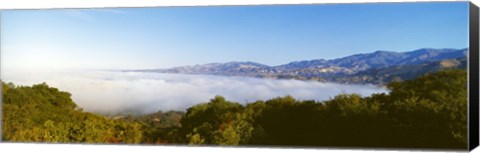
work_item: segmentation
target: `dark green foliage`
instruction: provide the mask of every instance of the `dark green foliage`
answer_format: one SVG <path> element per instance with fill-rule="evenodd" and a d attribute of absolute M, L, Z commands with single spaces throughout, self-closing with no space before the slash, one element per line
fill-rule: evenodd
<path fill-rule="evenodd" d="M 180 120 L 185 114 L 184 112 L 176 111 L 169 111 L 164 113 L 161 111 L 158 112 L 144 115 L 136 116 L 132 116 L 130 115 L 122 119 L 131 122 L 136 122 L 141 124 L 143 128 L 143 138 L 141 143 L 154 144 L 177 143 L 177 136 L 178 138 L 177 131 L 181 127 Z"/>
<path fill-rule="evenodd" d="M 208 103 L 203 103 L 192 107 L 188 109 L 185 117 L 181 121 L 182 125 L 181 134 L 183 141 L 190 144 L 209 144 L 232 145 L 237 145 L 245 142 L 249 137 L 252 130 L 251 125 L 246 120 L 246 114 L 243 113 L 243 106 L 237 103 L 233 103 L 225 100 L 225 97 L 217 96 Z"/>
<path fill-rule="evenodd" d="M 392 82 L 387 85 L 391 92 L 387 94 L 375 94 L 365 97 L 355 94 L 340 94 L 329 100 L 320 102 L 309 100 L 297 100 L 291 96 L 279 97 L 268 100 L 249 103 L 245 106 L 227 100 L 223 97 L 217 96 L 209 101 L 188 108 L 186 113 L 173 111 L 164 113 L 160 112 L 139 116 L 129 116 L 118 119 L 111 119 L 82 111 L 71 101 L 69 93 L 59 91 L 44 84 L 27 87 L 16 87 L 12 84 L 2 83 L 3 91 L 3 140 L 10 141 L 45 142 L 136 143 L 165 143 L 198 145 L 203 144 L 230 145 L 256 145 L 309 146 L 418 148 L 467 149 L 467 76 L 465 70 L 450 69 L 428 74 L 411 80 Z"/>
<path fill-rule="evenodd" d="M 351 147 L 436 148 L 463 149 L 467 148 L 466 109 L 467 102 L 466 97 L 467 87 L 466 72 L 462 70 L 445 70 L 432 74 L 428 74 L 413 80 L 390 83 L 387 87 L 392 91 L 388 94 L 374 94 L 366 98 L 355 94 L 340 94 L 330 100 L 319 102 L 306 100 L 302 101 L 296 100 L 290 96 L 274 98 L 266 101 L 259 101 L 248 104 L 244 107 L 227 101 L 222 97 L 217 97 L 210 102 L 202 104 L 189 108 L 186 117 L 182 121 L 182 136 L 187 136 L 183 143 L 198 144 L 230 144 L 300 146 L 346 146 Z M 234 121 L 241 122 L 245 125 L 243 130 L 235 129 L 229 137 L 220 141 L 215 141 L 219 130 L 226 131 L 223 125 L 228 125 Z M 236 120 L 235 114 L 246 115 Z M 231 143 L 231 140 L 243 143 Z"/>
<path fill-rule="evenodd" d="M 404 135 L 401 137 L 409 141 L 403 141 L 406 145 L 423 146 L 434 143 L 434 142 L 446 148 L 457 147 L 466 147 L 467 143 L 467 130 L 466 126 L 467 120 L 467 76 L 465 71 L 459 70 L 449 70 L 440 72 L 433 74 L 429 74 L 410 81 L 392 83 L 388 86 L 392 90 L 389 99 L 390 103 L 385 103 L 385 109 L 390 112 L 386 113 L 395 126 L 391 128 L 400 132 L 407 132 L 411 135 Z"/>
<path fill-rule="evenodd" d="M 31 86 L 33 87 L 20 86 L 16 87 L 10 83 L 8 84 L 2 83 L 3 91 L 2 102 L 2 141 L 27 142 L 47 142 L 70 143 L 139 143 L 142 138 L 140 125 L 136 123 L 130 123 L 122 121 L 108 119 L 104 117 L 90 113 L 84 112 L 71 100 L 70 93 L 59 91 L 58 89 L 50 87 L 44 83 Z"/>
<path fill-rule="evenodd" d="M 312 101 L 297 102 L 293 97 L 287 96 L 285 97 L 280 97 L 269 100 L 265 102 L 265 106 L 261 114 L 254 118 L 254 126 L 260 129 L 255 129 L 254 142 L 255 144 L 274 145 L 307 145 L 316 141 L 316 136 L 309 132 L 315 130 L 322 125 L 317 122 L 321 117 L 318 113 L 323 109 L 323 103 L 316 103 Z"/>

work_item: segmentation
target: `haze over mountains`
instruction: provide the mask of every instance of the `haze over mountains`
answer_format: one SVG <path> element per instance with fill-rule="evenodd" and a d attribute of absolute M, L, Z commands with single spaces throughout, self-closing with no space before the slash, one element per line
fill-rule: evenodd
<path fill-rule="evenodd" d="M 415 76 L 445 68 L 462 68 L 466 67 L 467 48 L 463 49 L 438 49 L 425 48 L 407 52 L 377 51 L 371 53 L 357 54 L 340 58 L 327 60 L 325 59 L 319 59 L 296 61 L 281 65 L 273 66 L 247 61 L 243 62 L 213 63 L 199 65 L 175 67 L 166 69 L 129 70 L 127 71 L 146 72 L 169 73 L 194 74 L 204 74 L 230 76 L 245 76 L 265 78 L 294 79 L 307 80 L 330 81 L 345 83 L 371 83 L 380 84 L 397 79 L 407 79 Z M 362 74 L 364 78 L 358 78 L 357 74 Z M 394 71 L 390 69 L 395 69 L 403 71 Z M 398 75 L 392 77 L 393 72 Z M 409 70 L 415 70 L 414 74 Z M 384 72 L 379 74 L 373 72 Z"/>

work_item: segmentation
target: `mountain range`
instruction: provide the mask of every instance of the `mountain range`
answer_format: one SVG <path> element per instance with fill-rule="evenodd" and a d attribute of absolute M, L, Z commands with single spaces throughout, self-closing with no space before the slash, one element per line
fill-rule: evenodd
<path fill-rule="evenodd" d="M 392 70 L 402 70 L 408 77 L 404 76 L 403 78 L 409 78 L 414 75 L 408 75 L 409 70 L 416 70 L 419 75 L 444 68 L 449 68 L 466 67 L 467 48 L 463 49 L 440 49 L 425 48 L 407 52 L 377 51 L 369 53 L 359 54 L 329 60 L 323 59 L 318 59 L 298 61 L 294 61 L 283 65 L 273 66 L 252 62 L 240 62 L 212 63 L 200 65 L 174 67 L 166 69 L 128 70 L 125 71 L 146 72 L 169 73 L 194 74 L 202 74 L 232 76 L 245 76 L 266 78 L 289 79 L 313 80 L 324 81 L 331 81 L 345 83 L 375 83 L 380 84 L 386 82 L 392 81 L 395 76 L 389 74 L 398 74 L 400 72 Z M 391 79 L 378 79 L 379 74 L 373 72 L 382 72 Z M 358 76 L 377 78 L 377 82 L 367 79 L 358 79 Z M 445 63 L 457 63 L 453 66 L 445 66 Z M 355 80 L 365 80 L 363 81 L 353 81 Z M 371 75 L 377 75 L 376 77 Z"/>

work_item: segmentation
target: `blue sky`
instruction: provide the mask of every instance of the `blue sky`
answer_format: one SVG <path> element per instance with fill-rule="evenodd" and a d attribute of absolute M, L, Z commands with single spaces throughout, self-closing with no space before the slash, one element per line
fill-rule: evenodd
<path fill-rule="evenodd" d="M 129 8 L 36 10 L 7 10 L 1 12 L 1 41 L 2 69 L 129 69 L 162 68 L 185 65 L 203 64 L 212 62 L 251 61 L 271 65 L 278 65 L 299 60 L 322 59 L 332 59 L 359 53 L 372 52 L 378 50 L 401 51 L 409 51 L 421 48 L 466 48 L 468 44 L 468 2 L 460 2 L 448 3 L 386 3 L 352 4 L 233 6 L 189 7 Z"/>

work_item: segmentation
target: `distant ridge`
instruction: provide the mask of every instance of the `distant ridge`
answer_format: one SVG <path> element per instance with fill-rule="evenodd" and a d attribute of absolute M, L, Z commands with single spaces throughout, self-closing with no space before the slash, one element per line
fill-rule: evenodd
<path fill-rule="evenodd" d="M 131 70 L 127 71 L 144 72 L 170 73 L 193 74 L 204 74 L 230 76 L 244 76 L 268 78 L 292 79 L 328 81 L 334 80 L 339 81 L 331 78 L 340 77 L 352 76 L 363 71 L 382 68 L 407 66 L 410 65 L 419 65 L 438 61 L 455 59 L 456 60 L 466 59 L 468 49 L 443 49 L 423 48 L 407 52 L 381 51 L 375 51 L 370 53 L 356 54 L 344 57 L 329 60 L 319 59 L 296 61 L 281 65 L 273 66 L 247 61 L 244 62 L 236 61 L 224 63 L 211 63 L 200 65 L 186 66 L 182 66 L 165 69 Z M 429 72 L 427 69 L 422 72 Z M 361 81 L 352 81 L 361 83 Z"/>

